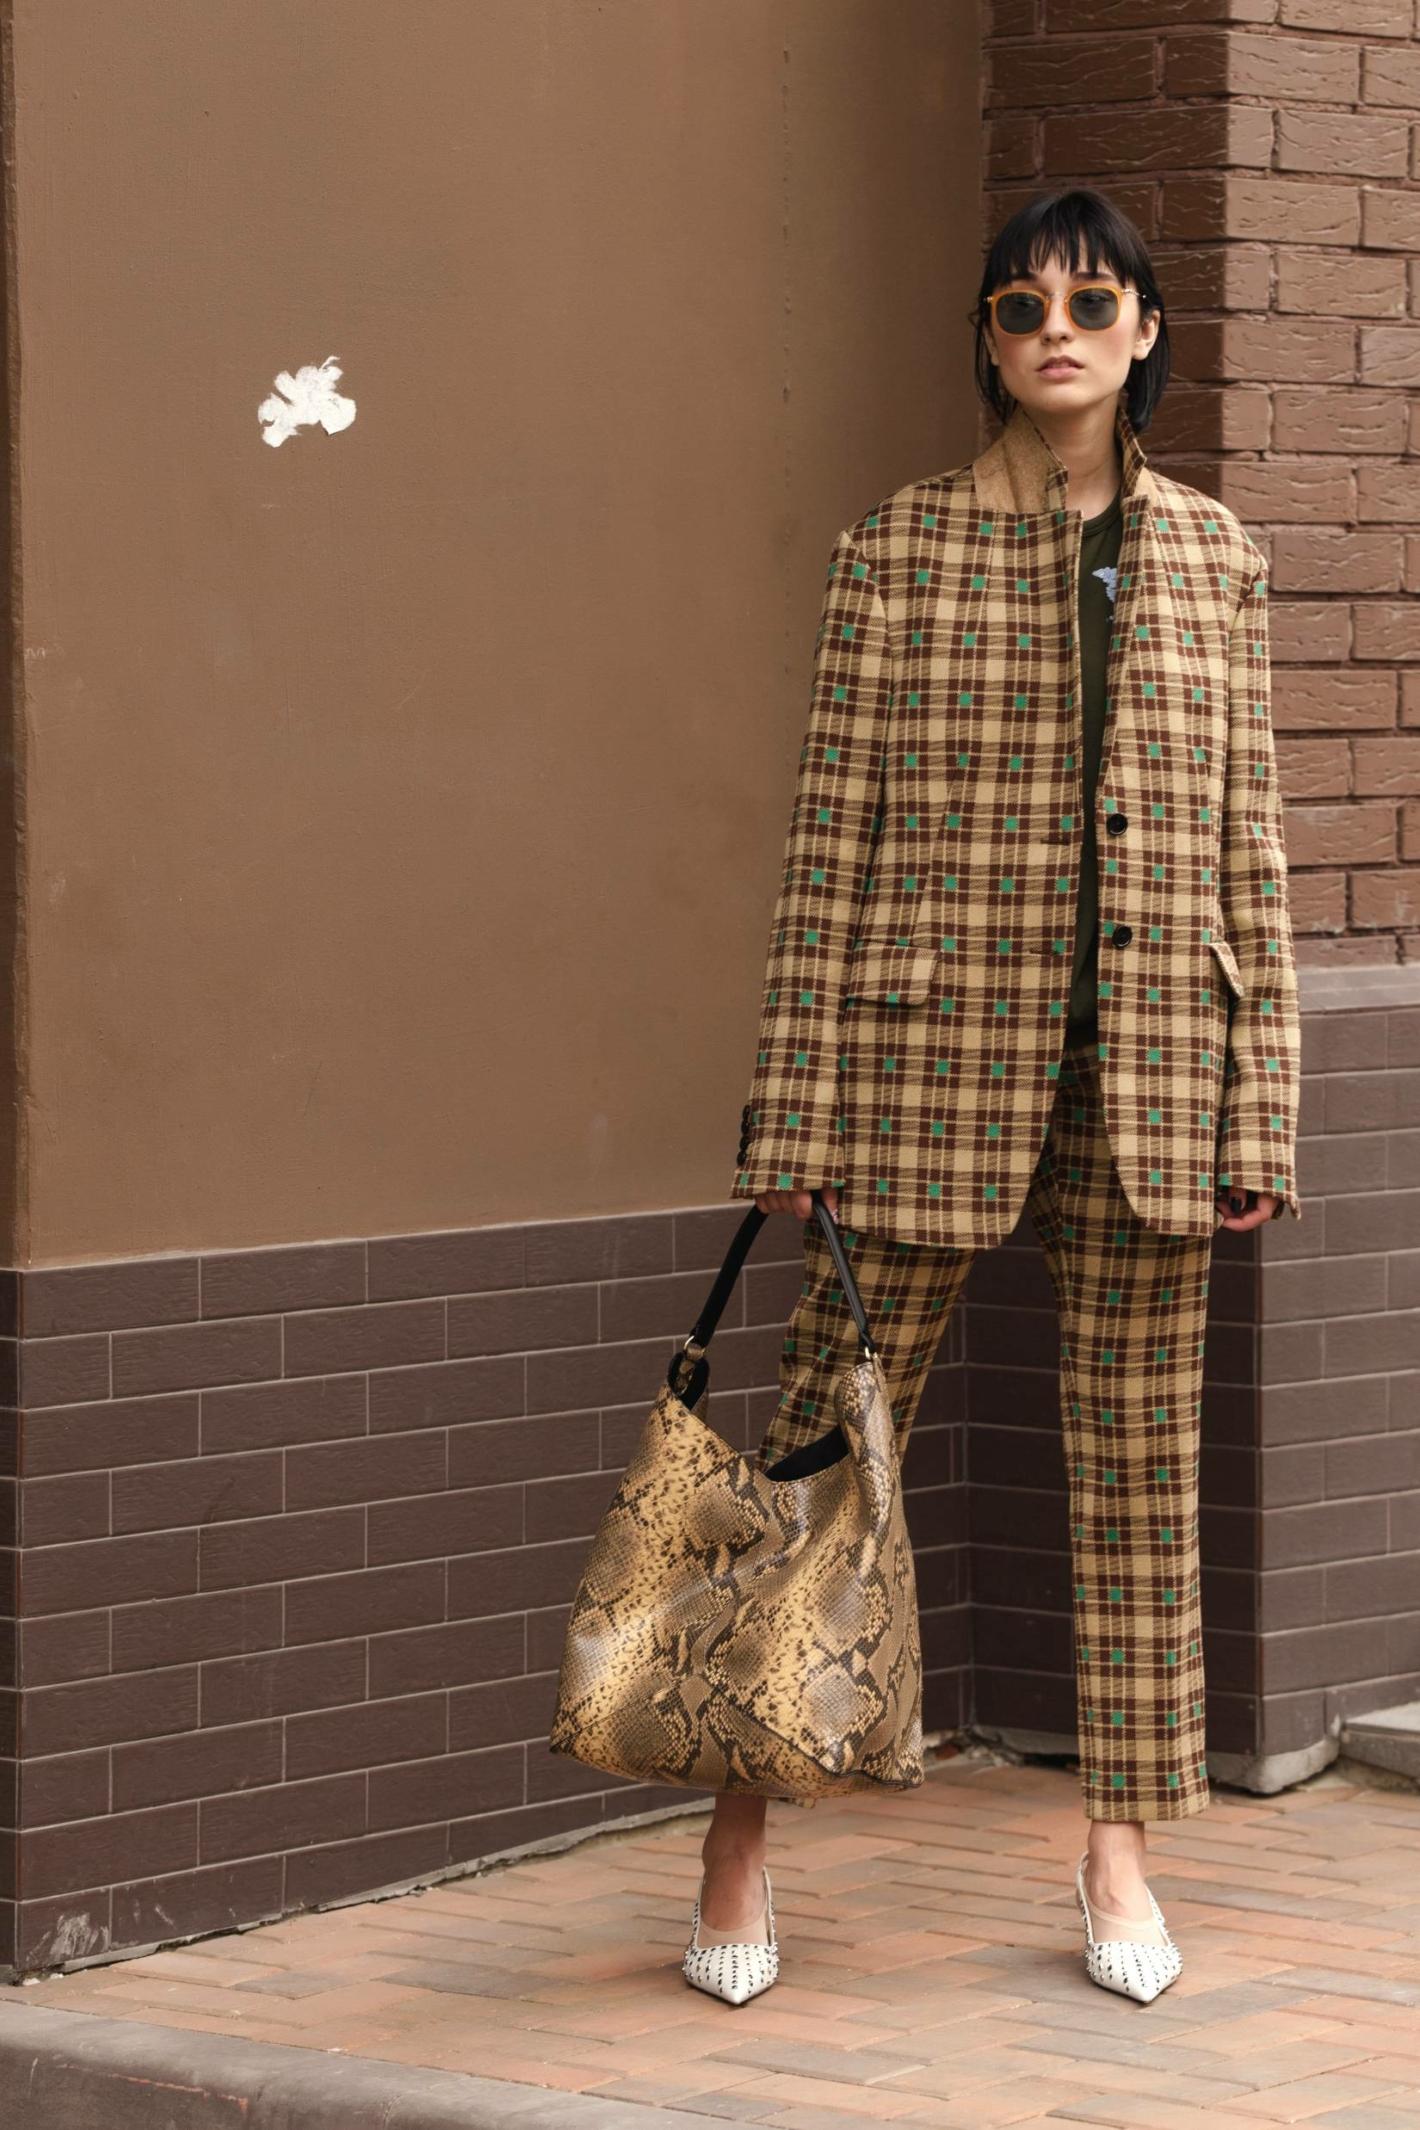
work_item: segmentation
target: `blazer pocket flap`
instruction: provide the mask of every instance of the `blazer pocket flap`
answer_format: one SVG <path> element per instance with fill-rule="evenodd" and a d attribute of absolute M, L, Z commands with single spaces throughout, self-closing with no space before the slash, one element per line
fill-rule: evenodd
<path fill-rule="evenodd" d="M 929 946 L 903 946 L 868 942 L 850 955 L 846 964 L 844 1002 L 862 1000 L 891 1006 L 924 1004 L 930 994 L 938 961 L 937 950 Z"/>
<path fill-rule="evenodd" d="M 1208 943 L 1220 964 L 1229 985 L 1235 996 L 1240 1000 L 1246 996 L 1246 989 L 1232 946 L 1225 940 L 1214 935 Z"/>

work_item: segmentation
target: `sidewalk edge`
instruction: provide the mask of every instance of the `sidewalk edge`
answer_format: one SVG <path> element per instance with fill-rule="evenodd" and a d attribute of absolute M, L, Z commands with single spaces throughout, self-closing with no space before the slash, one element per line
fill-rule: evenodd
<path fill-rule="evenodd" d="M 156 2101 L 165 2130 L 505 2130 L 645 2130 L 650 2116 L 674 2130 L 704 2130 L 704 2116 L 406 2064 L 8 2002 L 0 1992 L 0 2121 L 25 2124 L 25 2130 L 152 2130 Z"/>

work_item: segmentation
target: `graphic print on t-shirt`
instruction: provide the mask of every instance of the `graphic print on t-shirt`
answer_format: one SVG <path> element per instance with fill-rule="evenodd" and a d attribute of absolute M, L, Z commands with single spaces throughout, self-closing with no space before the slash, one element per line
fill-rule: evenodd
<path fill-rule="evenodd" d="M 1081 704 L 1081 793 L 1083 813 L 1075 941 L 1067 1019 L 1072 1035 L 1097 1031 L 1099 881 L 1094 812 L 1106 722 L 1105 685 L 1122 538 L 1122 491 L 1105 510 L 1082 522 L 1080 557 L 1079 606 L 1082 693 Z"/>

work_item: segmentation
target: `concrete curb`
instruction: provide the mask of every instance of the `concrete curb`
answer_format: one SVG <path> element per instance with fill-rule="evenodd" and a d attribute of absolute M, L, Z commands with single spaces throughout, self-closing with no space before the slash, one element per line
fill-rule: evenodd
<path fill-rule="evenodd" d="M 674 2130 L 705 2130 L 705 2116 L 358 2057 L 8 2002 L 0 1995 L 0 2122 L 29 2130 L 506 2130 L 645 2130 L 651 2116 Z"/>

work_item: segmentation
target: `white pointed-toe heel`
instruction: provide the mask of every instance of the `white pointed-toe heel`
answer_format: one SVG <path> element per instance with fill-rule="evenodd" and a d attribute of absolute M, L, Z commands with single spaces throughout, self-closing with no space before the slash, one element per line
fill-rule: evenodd
<path fill-rule="evenodd" d="M 1084 1853 L 1077 1867 L 1075 1886 L 1077 1901 L 1084 1919 L 1086 1936 L 1085 1966 L 1090 1979 L 1105 1988 L 1147 2004 L 1177 1978 L 1182 1968 L 1182 1955 L 1168 1933 L 1164 1918 L 1151 1890 L 1145 1886 L 1152 1912 L 1152 1923 L 1115 1915 L 1096 1905 L 1092 1912 L 1083 1881 L 1088 1852 Z M 1097 1924 L 1105 1934 L 1096 1935 Z"/>
<path fill-rule="evenodd" d="M 762 1922 L 763 1939 L 728 1940 L 719 1932 L 710 1932 L 718 1942 L 702 1944 L 701 1904 L 703 1876 L 694 1906 L 691 1939 L 681 1964 L 686 1982 L 728 2003 L 738 2005 L 763 1992 L 778 1979 L 779 1959 L 770 1881 L 767 1867 L 764 1871 L 765 1903 Z"/>

